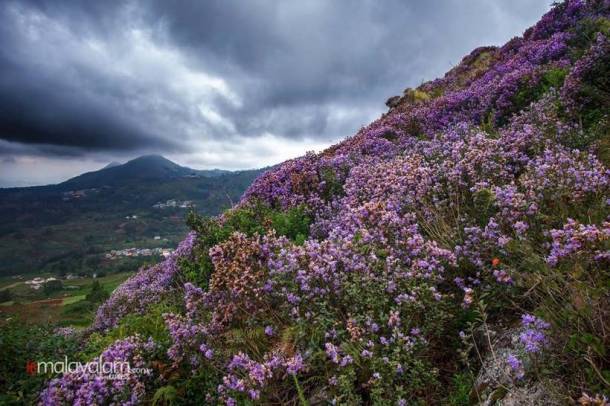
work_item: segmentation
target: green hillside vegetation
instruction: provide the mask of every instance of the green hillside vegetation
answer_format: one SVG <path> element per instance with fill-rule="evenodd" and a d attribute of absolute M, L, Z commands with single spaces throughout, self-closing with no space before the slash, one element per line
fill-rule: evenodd
<path fill-rule="evenodd" d="M 4 277 L 0 279 L 0 318 L 4 320 L 18 319 L 27 324 L 44 326 L 53 325 L 63 326 L 84 327 L 90 324 L 97 308 L 115 289 L 133 273 L 134 269 L 128 272 L 120 272 L 109 274 L 103 274 L 94 279 L 88 276 L 67 280 L 57 280 L 45 283 L 43 287 L 37 290 L 33 289 L 25 283 L 25 279 L 16 279 L 12 277 Z M 37 274 L 36 276 L 46 278 L 53 274 Z M 28 275 L 28 279 L 34 276 Z"/>

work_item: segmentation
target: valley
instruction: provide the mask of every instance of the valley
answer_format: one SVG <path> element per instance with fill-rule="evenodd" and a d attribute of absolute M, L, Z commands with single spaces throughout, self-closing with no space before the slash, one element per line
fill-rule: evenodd
<path fill-rule="evenodd" d="M 114 165 L 76 177 L 57 185 L 23 188 L 0 189 L 0 275 L 52 273 L 60 276 L 67 273 L 90 275 L 96 272 L 118 272 L 133 271 L 148 260 L 159 259 L 154 256 L 137 256 L 111 260 L 105 256 L 113 250 L 138 249 L 172 249 L 183 238 L 187 230 L 183 220 L 190 209 L 207 216 L 213 216 L 237 202 L 245 189 L 261 171 L 257 170 L 234 172 L 216 170 L 200 171 L 182 167 L 160 156 L 144 156 L 120 165 Z"/>

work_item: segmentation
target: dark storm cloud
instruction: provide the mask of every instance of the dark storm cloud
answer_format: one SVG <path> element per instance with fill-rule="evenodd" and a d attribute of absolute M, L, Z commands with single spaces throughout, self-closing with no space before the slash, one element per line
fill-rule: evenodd
<path fill-rule="evenodd" d="M 26 73 L 16 77 L 16 82 L 0 83 L 0 133 L 5 140 L 31 144 L 43 144 L 50 143 L 63 147 L 77 147 L 85 150 L 108 149 L 116 148 L 125 150 L 136 149 L 145 144 L 152 144 L 157 147 L 169 147 L 170 143 L 156 139 L 121 116 L 121 114 L 94 100 L 88 100 L 77 93 L 60 88 L 56 83 L 41 83 L 34 77 Z"/>
<path fill-rule="evenodd" d="M 537 19 L 547 7 L 547 0 L 535 2 L 523 0 L 511 2 L 472 1 L 308 1 L 304 2 L 236 1 L 191 1 L 176 3 L 158 0 L 146 7 L 145 18 L 152 24 L 163 28 L 162 35 L 170 38 L 207 69 L 227 76 L 246 101 L 242 106 L 223 108 L 221 113 L 234 123 L 240 136 L 255 135 L 265 131 L 291 137 L 311 136 L 325 139 L 348 135 L 383 109 L 383 102 L 390 96 L 441 74 L 473 47 L 508 39 L 511 32 L 515 35 Z M 353 113 L 340 115 L 343 109 Z"/>
<path fill-rule="evenodd" d="M 475 46 L 503 42 L 537 20 L 548 7 L 547 1 L 430 0 L 426 1 L 274 1 L 192 0 L 176 2 L 162 0 L 142 1 L 33 1 L 3 2 L 0 8 L 0 141 L 29 146 L 21 153 L 68 154 L 102 151 L 193 151 L 214 144 L 220 153 L 227 148 L 217 146 L 268 135 L 297 141 L 307 139 L 329 142 L 349 135 L 383 111 L 385 98 L 441 74 Z"/>
<path fill-rule="evenodd" d="M 38 146 L 38 150 L 46 154 L 74 154 L 79 149 L 83 151 L 116 149 L 133 150 L 145 145 L 162 148 L 172 148 L 172 143 L 159 138 L 138 124 L 138 118 L 128 116 L 112 101 L 127 97 L 124 85 L 104 75 L 102 66 L 99 70 L 80 65 L 70 57 L 63 65 L 60 38 L 50 36 L 48 45 L 34 48 L 35 54 L 27 49 L 28 45 L 45 43 L 45 26 L 33 27 L 28 25 L 38 22 L 34 18 L 27 21 L 21 10 L 4 8 L 0 15 L 4 23 L 0 31 L 3 42 L 0 52 L 0 138 L 9 141 Z M 24 40 L 23 36 L 41 36 L 35 41 Z"/>

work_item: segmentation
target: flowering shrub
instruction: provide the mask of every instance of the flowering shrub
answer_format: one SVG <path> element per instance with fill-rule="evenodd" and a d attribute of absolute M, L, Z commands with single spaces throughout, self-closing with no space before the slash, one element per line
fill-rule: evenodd
<path fill-rule="evenodd" d="M 560 260 L 569 258 L 574 259 L 580 258 L 581 260 L 592 259 L 596 261 L 606 261 L 610 260 L 610 251 L 608 242 L 610 239 L 610 222 L 604 222 L 601 226 L 580 224 L 572 219 L 568 219 L 568 222 L 559 230 L 554 229 L 550 231 L 553 240 L 550 254 L 547 258 L 547 262 L 552 266 L 556 266 Z"/>
<path fill-rule="evenodd" d="M 561 330 L 530 314 L 523 315 L 516 351 L 501 359 L 519 382 L 530 380 L 529 363 L 544 349 L 554 352 L 562 367 L 547 369 L 571 382 L 572 387 L 601 386 L 610 367 L 604 349 L 608 347 L 608 254 L 610 173 L 603 155 L 602 129 L 582 120 L 583 113 L 594 110 L 599 123 L 607 119 L 610 104 L 605 98 L 606 85 L 592 77 L 607 67 L 609 2 L 569 0 L 557 5 L 524 35 L 501 46 L 477 49 L 444 77 L 410 90 L 393 102 L 391 111 L 350 138 L 318 154 L 310 153 L 277 166 L 258 177 L 235 207 L 214 220 L 190 216 L 189 223 L 195 230 L 167 262 L 141 271 L 121 286 L 99 310 L 94 327 L 102 333 L 130 313 L 141 314 L 163 299 L 177 301 L 176 308 L 163 316 L 170 343 L 163 350 L 171 364 L 163 374 L 183 399 L 231 404 L 260 403 L 332 402 L 346 404 L 438 404 L 451 397 L 446 382 L 462 382 L 481 365 L 481 353 L 467 363 L 474 371 L 461 371 L 459 331 L 479 322 L 486 329 L 484 346 L 473 336 L 477 349 L 493 351 L 488 324 L 508 328 L 526 309 L 537 311 Z M 65 377 L 71 394 L 94 384 L 81 377 Z M 103 399 L 123 395 L 122 388 L 101 390 Z M 62 381 L 53 381 L 44 396 L 52 398 Z M 135 400 L 141 400 L 140 383 L 132 381 Z M 601 97 L 584 96 L 599 88 Z M 552 349 L 551 342 L 568 343 Z M 586 375 L 570 372 L 586 368 Z M 585 336 L 586 352 L 579 344 Z"/>
<path fill-rule="evenodd" d="M 24 318 L 11 317 L 0 322 L 0 404 L 6 405 L 13 404 L 37 404 L 40 392 L 46 387 L 49 374 L 36 373 L 36 361 L 62 361 L 66 356 L 70 359 L 74 359 L 73 356 L 79 349 L 82 339 L 80 334 L 72 334 L 71 329 L 58 328 L 54 329 L 50 326 L 30 323 Z"/>
<path fill-rule="evenodd" d="M 521 323 L 522 330 L 520 334 L 516 350 L 517 354 L 513 353 L 509 353 L 506 358 L 506 362 L 510 368 L 511 374 L 515 379 L 519 380 L 523 379 L 526 373 L 526 365 L 530 365 L 532 358 L 538 354 L 542 353 L 543 349 L 548 346 L 548 338 L 546 334 L 551 325 L 542 319 L 530 314 L 522 314 Z"/>
<path fill-rule="evenodd" d="M 111 296 L 98 310 L 93 325 L 93 329 L 107 329 L 114 326 L 125 315 L 133 312 L 142 313 L 153 303 L 158 303 L 165 293 L 169 291 L 176 275 L 179 271 L 179 260 L 190 255 L 196 240 L 196 233 L 190 233 L 169 258 L 157 265 L 141 270 L 116 289 Z"/>

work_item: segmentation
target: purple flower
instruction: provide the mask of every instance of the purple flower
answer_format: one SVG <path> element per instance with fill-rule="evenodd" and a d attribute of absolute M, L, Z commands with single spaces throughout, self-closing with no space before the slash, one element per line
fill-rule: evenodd
<path fill-rule="evenodd" d="M 91 361 L 81 369 L 66 373 L 59 378 L 51 379 L 41 394 L 41 404 L 45 405 L 72 404 L 106 403 L 117 402 L 130 405 L 142 402 L 146 394 L 147 387 L 150 383 L 151 377 L 150 373 L 131 373 L 134 368 L 146 369 L 151 356 L 150 351 L 153 349 L 149 341 L 144 341 L 138 336 L 132 336 L 127 338 L 116 341 L 102 352 L 99 359 L 103 360 L 106 369 L 98 370 L 98 360 Z M 120 375 L 122 379 L 114 379 L 116 375 Z M 92 373 L 88 371 L 97 371 Z"/>
<path fill-rule="evenodd" d="M 327 356 L 331 359 L 331 361 L 337 364 L 339 363 L 339 355 L 337 347 L 331 343 L 325 343 L 325 348 Z"/>
<path fill-rule="evenodd" d="M 353 362 L 353 358 L 349 355 L 345 355 L 340 362 L 340 366 L 343 367 L 344 367 L 352 363 Z"/>
<path fill-rule="evenodd" d="M 513 227 L 518 235 L 521 236 L 525 235 L 525 234 L 529 227 L 527 223 L 523 221 L 518 221 L 514 223 Z"/>
<path fill-rule="evenodd" d="M 522 326 L 526 329 L 519 336 L 520 343 L 524 346 L 526 352 L 531 353 L 539 353 L 547 343 L 547 338 L 544 332 L 550 328 L 550 324 L 545 321 L 530 314 L 522 314 Z"/>
<path fill-rule="evenodd" d="M 292 293 L 288 293 L 287 296 L 287 301 L 292 304 L 295 305 L 299 303 L 300 302 L 300 298 L 296 295 Z"/>
<path fill-rule="evenodd" d="M 370 358 L 374 355 L 373 354 L 371 351 L 364 349 L 363 351 L 362 349 L 361 356 L 364 358 Z"/>
<path fill-rule="evenodd" d="M 519 359 L 515 356 L 513 354 L 509 354 L 507 357 L 506 361 L 510 368 L 513 374 L 517 379 L 521 379 L 524 377 L 525 373 L 524 369 L 523 364 L 520 359 Z"/>
<path fill-rule="evenodd" d="M 286 362 L 287 372 L 288 374 L 295 375 L 300 371 L 304 369 L 303 359 L 302 358 L 301 354 L 297 353 L 291 358 Z"/>

